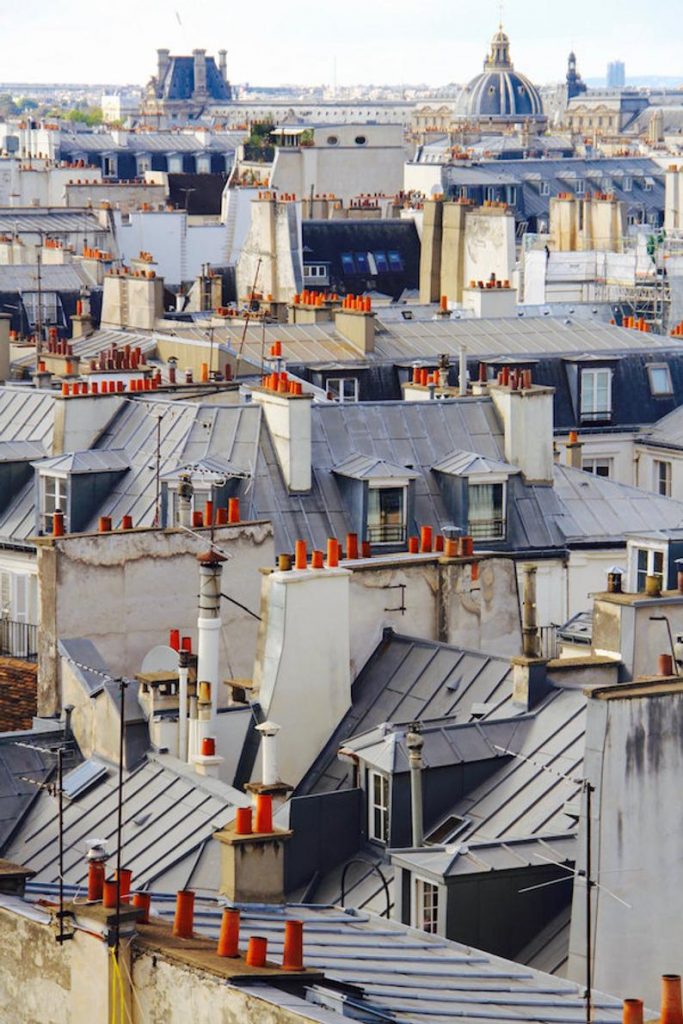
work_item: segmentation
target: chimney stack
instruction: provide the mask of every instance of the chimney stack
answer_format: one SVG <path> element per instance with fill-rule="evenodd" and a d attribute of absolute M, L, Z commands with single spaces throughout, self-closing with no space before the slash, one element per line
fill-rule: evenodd
<path fill-rule="evenodd" d="M 222 564 L 226 558 L 213 551 L 209 551 L 197 557 L 200 567 L 199 611 L 198 622 L 198 654 L 197 673 L 198 689 L 204 681 L 210 685 L 210 721 L 214 721 L 217 714 L 219 678 L 219 654 L 221 623 L 220 614 Z"/>
<path fill-rule="evenodd" d="M 579 436 L 577 431 L 570 431 L 566 448 L 567 465 L 575 469 L 582 469 L 582 453 L 583 443 L 579 441 Z"/>
<path fill-rule="evenodd" d="M 511 381 L 505 383 L 489 384 L 489 392 L 503 424 L 505 457 L 507 461 L 520 467 L 526 483 L 552 485 L 553 479 L 553 402 L 554 388 L 535 385 L 519 387 L 519 376 L 515 374 Z"/>
<path fill-rule="evenodd" d="M 274 828 L 272 824 L 272 799 L 270 795 L 261 794 L 256 796 L 256 829 L 252 832 L 247 830 L 251 824 L 245 816 L 240 815 L 239 830 L 234 823 L 216 832 L 213 837 L 221 844 L 221 862 L 219 892 L 227 897 L 232 903 L 284 903 L 284 843 L 291 838 L 293 832 Z"/>
<path fill-rule="evenodd" d="M 227 85 L 227 52 L 224 48 L 218 51 L 218 61 L 219 71 L 222 79 Z"/>
<path fill-rule="evenodd" d="M 193 49 L 194 73 L 194 91 L 193 95 L 198 98 L 205 96 L 207 92 L 206 79 L 206 49 Z"/>
<path fill-rule="evenodd" d="M 170 49 L 157 49 L 157 80 L 159 84 L 161 84 L 170 63 Z"/>
<path fill-rule="evenodd" d="M 293 492 L 301 492 L 310 491 L 312 482 L 311 460 L 312 456 L 311 441 L 311 413 L 312 397 L 311 393 L 301 394 L 278 392 L 264 387 L 254 389 L 252 394 L 253 400 L 262 406 L 286 486 Z"/>
<path fill-rule="evenodd" d="M 540 641 L 537 622 L 536 587 L 536 566 L 528 564 L 521 567 L 524 575 L 522 621 L 523 655 L 528 658 L 538 658 L 540 654 Z"/>

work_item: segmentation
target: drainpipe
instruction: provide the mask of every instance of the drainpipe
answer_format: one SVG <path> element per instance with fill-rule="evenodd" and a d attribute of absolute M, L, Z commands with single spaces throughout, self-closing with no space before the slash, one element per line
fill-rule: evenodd
<path fill-rule="evenodd" d="M 198 653 L 197 680 L 210 683 L 211 721 L 215 719 L 217 712 L 219 677 L 219 650 L 221 623 L 220 616 L 221 583 L 222 563 L 226 558 L 212 551 L 198 556 L 200 567 L 199 615 L 198 620 Z"/>
<path fill-rule="evenodd" d="M 189 665 L 189 652 L 180 649 L 179 654 L 178 674 L 179 682 L 179 713 L 178 736 L 178 758 L 186 762 L 188 755 L 187 735 L 188 727 L 188 687 Z"/>
<path fill-rule="evenodd" d="M 192 757 L 198 750 L 198 712 L 197 707 L 198 703 L 196 695 L 192 695 L 190 699 L 189 729 L 187 757 L 186 759 L 188 764 L 193 764 Z"/>
<path fill-rule="evenodd" d="M 255 727 L 262 737 L 261 747 L 262 751 L 262 777 L 261 781 L 264 786 L 273 786 L 279 782 L 279 771 L 277 753 L 277 735 L 282 727 L 272 721 L 267 721 Z"/>
<path fill-rule="evenodd" d="M 417 849 L 423 845 L 423 805 L 422 772 L 423 765 L 422 752 L 424 740 L 419 731 L 419 723 L 414 723 L 406 737 L 406 741 L 409 753 L 409 758 L 411 785 L 412 839 L 412 846 Z"/>
<path fill-rule="evenodd" d="M 522 628 L 523 650 L 524 657 L 537 659 L 540 655 L 539 640 L 537 624 L 536 589 L 536 565 L 524 565 L 523 570 L 524 575 L 523 592 L 523 605 L 522 612 L 523 624 Z"/>

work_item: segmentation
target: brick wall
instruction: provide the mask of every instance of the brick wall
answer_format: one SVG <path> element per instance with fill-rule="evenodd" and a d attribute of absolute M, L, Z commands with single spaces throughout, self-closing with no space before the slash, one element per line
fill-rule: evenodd
<path fill-rule="evenodd" d="M 33 716 L 37 714 L 37 664 L 12 658 L 0 657 L 0 732 L 31 729 Z"/>

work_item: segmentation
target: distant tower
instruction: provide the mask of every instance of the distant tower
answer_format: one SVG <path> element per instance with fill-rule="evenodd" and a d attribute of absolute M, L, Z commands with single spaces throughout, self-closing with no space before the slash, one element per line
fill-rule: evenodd
<path fill-rule="evenodd" d="M 570 100 L 574 97 L 586 92 L 586 86 L 577 70 L 575 53 L 572 51 L 569 55 L 566 79 L 567 85 L 567 99 Z"/>
<path fill-rule="evenodd" d="M 623 61 L 616 60 L 608 63 L 607 68 L 607 87 L 611 89 L 617 89 L 624 88 L 625 84 L 625 66 Z"/>

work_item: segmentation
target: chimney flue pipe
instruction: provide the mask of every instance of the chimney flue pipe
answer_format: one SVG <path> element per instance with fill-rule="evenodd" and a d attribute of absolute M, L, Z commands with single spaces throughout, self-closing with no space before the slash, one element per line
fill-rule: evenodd
<path fill-rule="evenodd" d="M 424 740 L 419 731 L 419 724 L 415 722 L 405 738 L 409 753 L 411 788 L 412 843 L 415 849 L 423 845 L 423 804 L 422 775 L 423 763 L 422 752 Z"/>
<path fill-rule="evenodd" d="M 524 575 L 522 616 L 523 622 L 522 632 L 523 638 L 523 655 L 528 658 L 538 658 L 540 654 L 539 637 L 537 623 L 536 590 L 536 565 L 524 565 L 523 570 Z"/>
<path fill-rule="evenodd" d="M 178 651 L 179 659 L 178 667 L 179 689 L 179 712 L 178 735 L 178 758 L 186 762 L 188 756 L 187 738 L 188 718 L 188 687 L 189 665 L 189 652 L 185 650 Z"/>
<path fill-rule="evenodd" d="M 459 396 L 463 397 L 467 395 L 467 363 L 466 348 L 462 346 L 459 352 Z"/>
<path fill-rule="evenodd" d="M 277 736 L 281 727 L 273 722 L 267 721 L 255 727 L 261 735 L 262 763 L 262 784 L 266 786 L 275 785 L 279 780 L 279 771 L 277 755 Z"/>
<path fill-rule="evenodd" d="M 211 687 L 211 719 L 216 718 L 219 680 L 219 663 L 221 578 L 223 557 L 214 552 L 198 556 L 200 567 L 200 582 L 198 628 L 198 652 L 197 679 L 209 682 Z"/>

